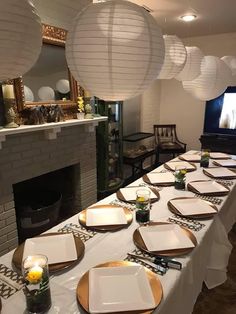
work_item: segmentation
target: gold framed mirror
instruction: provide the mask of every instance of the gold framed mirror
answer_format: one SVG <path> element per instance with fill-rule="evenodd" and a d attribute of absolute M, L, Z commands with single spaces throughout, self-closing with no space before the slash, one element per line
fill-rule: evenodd
<path fill-rule="evenodd" d="M 42 24 L 42 35 L 43 41 L 42 50 L 38 60 L 31 70 L 21 77 L 17 78 L 13 80 L 16 101 L 16 105 L 18 112 L 22 112 L 25 109 L 38 105 L 44 105 L 59 104 L 62 109 L 72 113 L 77 107 L 77 100 L 78 94 L 82 96 L 83 90 L 78 84 L 71 74 L 66 63 L 65 52 L 65 42 L 67 33 L 64 29 L 45 24 Z"/>

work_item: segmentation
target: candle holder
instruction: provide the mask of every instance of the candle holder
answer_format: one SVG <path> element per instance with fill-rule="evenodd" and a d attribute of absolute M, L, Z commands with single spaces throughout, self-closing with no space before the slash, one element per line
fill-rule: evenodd
<path fill-rule="evenodd" d="M 42 255 L 36 255 L 34 256 L 29 256 L 23 261 L 22 266 L 22 273 L 25 281 L 24 292 L 26 299 L 26 306 L 28 313 L 34 313 L 41 314 L 47 312 L 51 306 L 51 297 L 49 283 L 48 261 L 46 256 Z"/>
<path fill-rule="evenodd" d="M 150 194 L 151 194 L 150 190 L 146 189 L 138 189 L 136 192 L 136 209 L 137 207 L 136 216 L 136 221 L 140 224 L 145 224 L 149 223 L 150 219 Z"/>
<path fill-rule="evenodd" d="M 209 165 L 210 151 L 207 149 L 203 149 L 201 152 L 201 154 L 200 167 L 204 167 L 205 168 L 209 167 Z"/>
<path fill-rule="evenodd" d="M 175 172 L 174 175 L 175 177 L 175 181 L 174 185 L 175 189 L 181 190 L 185 190 L 185 186 L 186 176 L 187 171 L 185 167 L 180 166 L 176 166 L 175 168 Z"/>

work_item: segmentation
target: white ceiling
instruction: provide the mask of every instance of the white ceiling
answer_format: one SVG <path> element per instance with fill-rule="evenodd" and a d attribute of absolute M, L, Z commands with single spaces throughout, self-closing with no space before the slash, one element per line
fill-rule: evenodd
<path fill-rule="evenodd" d="M 175 34 L 180 37 L 189 37 L 223 33 L 236 32 L 236 0 L 129 0 L 140 5 L 144 5 L 152 10 L 151 14 L 155 17 L 163 32 L 163 34 Z M 75 14 L 93 0 L 31 0 L 35 3 L 43 22 L 68 29 Z M 178 18 L 183 14 L 192 12 L 199 17 L 192 23 L 185 23 Z"/>

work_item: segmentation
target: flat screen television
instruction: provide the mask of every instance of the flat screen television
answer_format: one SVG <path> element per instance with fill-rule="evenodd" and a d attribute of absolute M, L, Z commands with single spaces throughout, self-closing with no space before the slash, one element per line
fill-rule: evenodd
<path fill-rule="evenodd" d="M 204 134 L 209 134 L 236 135 L 236 87 L 228 87 L 224 93 L 218 97 L 212 100 L 206 102 L 205 112 L 204 129 Z"/>

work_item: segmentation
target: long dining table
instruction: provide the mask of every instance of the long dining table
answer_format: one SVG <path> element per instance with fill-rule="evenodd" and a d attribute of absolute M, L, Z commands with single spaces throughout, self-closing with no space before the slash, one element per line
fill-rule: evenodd
<path fill-rule="evenodd" d="M 192 231 L 197 240 L 197 245 L 190 253 L 174 258 L 182 263 L 182 270 L 170 269 L 163 275 L 157 275 L 161 283 L 163 290 L 163 297 L 158 307 L 154 309 L 153 313 L 160 314 L 172 314 L 176 313 L 187 314 L 191 314 L 197 298 L 202 288 L 203 281 L 209 289 L 221 284 L 226 280 L 228 260 L 232 247 L 228 239 L 228 233 L 232 227 L 236 220 L 236 201 L 235 186 L 236 180 L 230 180 L 231 182 L 229 195 L 216 197 L 222 201 L 217 205 L 218 213 L 212 218 L 205 219 L 200 221 L 202 228 L 197 231 Z M 135 245 L 133 241 L 133 233 L 139 226 L 135 219 L 135 210 L 133 210 L 133 220 L 131 224 L 125 228 L 117 231 L 97 232 L 87 240 L 85 242 L 85 253 L 83 258 L 71 268 L 53 274 L 50 278 L 50 286 L 52 298 L 52 306 L 48 313 L 66 313 L 70 314 L 81 313 L 87 313 L 77 301 L 76 290 L 78 283 L 83 274 L 95 266 L 104 262 L 123 260 L 127 257 L 127 253 L 131 252 L 135 249 Z M 152 204 L 152 208 L 150 212 L 150 220 L 157 222 L 166 222 L 173 215 L 168 208 L 167 203 L 169 200 L 177 197 L 189 197 L 196 196 L 193 192 L 186 190 L 177 190 L 172 185 L 159 189 L 160 199 L 156 202 Z M 21 289 L 6 299 L 2 299 L 2 314 L 23 313 L 26 307 L 25 297 L 22 289 Z M 186 174 L 186 183 L 196 180 L 203 180 L 210 179 L 204 173 L 198 162 L 196 164 L 196 170 Z M 46 232 L 56 232 L 72 223 L 78 225 L 79 213 L 50 229 Z M 12 262 L 13 250 L 0 258 L 0 263 L 12 269 Z M 109 204 L 114 203 L 119 204 L 116 193 L 114 193 L 95 204 Z M 131 186 L 140 186 L 144 183 L 142 177 L 129 185 Z M 159 172 L 164 169 L 164 164 L 154 170 Z M 61 250 L 59 241 L 55 250 Z M 197 151 L 189 151 L 190 154 L 197 154 Z M 233 155 L 232 158 L 236 159 Z M 172 160 L 178 160 L 178 158 Z"/>

